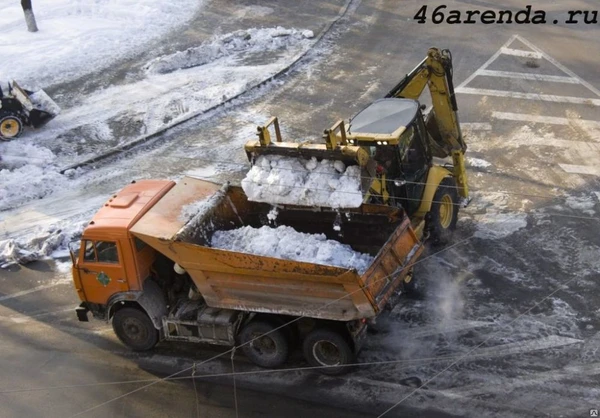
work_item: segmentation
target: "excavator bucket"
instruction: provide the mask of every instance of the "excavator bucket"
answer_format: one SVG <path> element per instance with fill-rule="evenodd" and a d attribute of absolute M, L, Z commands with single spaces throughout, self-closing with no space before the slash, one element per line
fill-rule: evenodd
<path fill-rule="evenodd" d="M 282 142 L 278 119 L 274 116 L 266 125 L 258 127 L 258 140 L 246 142 L 245 148 L 248 158 L 253 166 L 241 184 L 249 200 L 284 205 L 343 208 L 358 207 L 363 203 L 365 191 L 369 189 L 370 183 L 367 169 L 372 161 L 364 148 L 348 143 L 343 120 L 324 132 L 325 144 Z M 276 141 L 271 141 L 270 127 L 274 128 Z"/>
<path fill-rule="evenodd" d="M 364 167 L 368 164 L 369 156 L 361 147 L 349 145 L 346 139 L 346 134 L 343 121 L 338 121 L 331 129 L 325 130 L 324 135 L 326 142 L 325 144 L 319 144 L 304 142 L 300 143 L 290 142 L 283 142 L 280 131 L 279 124 L 277 117 L 272 117 L 266 125 L 258 127 L 257 132 L 259 139 L 247 142 L 245 148 L 249 161 L 253 164 L 258 156 L 265 155 L 278 155 L 293 158 L 300 158 L 309 160 L 315 157 L 318 161 L 325 160 L 341 161 L 346 165 L 357 165 Z M 276 142 L 272 142 L 269 127 L 274 126 L 276 137 Z"/>
<path fill-rule="evenodd" d="M 21 110 L 27 118 L 28 124 L 34 128 L 39 128 L 55 117 L 60 113 L 60 108 L 48 95 L 44 90 L 31 91 L 23 89 L 14 80 L 9 86 L 9 92 L 20 104 L 22 108 Z"/>

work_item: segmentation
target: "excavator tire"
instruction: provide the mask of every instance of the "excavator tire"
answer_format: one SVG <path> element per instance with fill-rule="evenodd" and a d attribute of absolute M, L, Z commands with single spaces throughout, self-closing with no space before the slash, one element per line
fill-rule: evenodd
<path fill-rule="evenodd" d="M 16 138 L 21 134 L 23 127 L 23 123 L 19 117 L 11 112 L 0 111 L 0 139 L 5 140 L 10 140 Z"/>
<path fill-rule="evenodd" d="M 450 242 L 458 220 L 459 202 L 457 185 L 454 177 L 446 177 L 440 183 L 434 195 L 430 212 L 431 216 L 429 220 L 428 228 L 431 235 L 431 242 L 435 245 L 445 245 Z"/>

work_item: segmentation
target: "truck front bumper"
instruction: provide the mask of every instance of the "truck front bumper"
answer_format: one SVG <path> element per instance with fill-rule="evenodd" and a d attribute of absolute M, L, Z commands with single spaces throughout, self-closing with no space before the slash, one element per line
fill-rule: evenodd
<path fill-rule="evenodd" d="M 76 309 L 76 311 L 77 317 L 80 322 L 88 322 L 89 320 L 87 314 L 89 312 L 89 308 L 88 308 L 86 303 L 82 302 Z"/>

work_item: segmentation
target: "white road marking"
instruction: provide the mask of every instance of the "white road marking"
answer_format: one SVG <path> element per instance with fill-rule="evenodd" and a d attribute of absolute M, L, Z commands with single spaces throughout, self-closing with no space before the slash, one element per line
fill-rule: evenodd
<path fill-rule="evenodd" d="M 537 51 L 533 52 L 514 49 L 513 49 L 506 47 L 502 47 L 501 50 L 501 54 L 509 55 L 514 56 L 530 58 L 538 59 L 542 59 L 543 55 Z"/>
<path fill-rule="evenodd" d="M 600 122 L 590 120 L 572 119 L 559 117 L 555 117 L 536 115 L 516 113 L 506 112 L 498 112 L 494 111 L 491 116 L 496 119 L 516 121 L 562 125 L 575 125 L 585 127 L 589 127 L 600 128 Z"/>
<path fill-rule="evenodd" d="M 72 279 L 68 278 L 63 278 L 48 284 L 43 285 L 32 288 L 14 293 L 13 294 L 0 296 L 0 301 L 3 301 L 11 299 L 16 298 L 32 293 L 51 288 L 57 286 L 65 284 L 72 283 Z"/>
<path fill-rule="evenodd" d="M 42 317 L 51 316 L 67 312 L 74 312 L 75 308 L 74 306 L 69 306 L 68 308 L 64 308 L 56 311 L 40 313 L 41 314 L 30 315 L 24 314 L 12 316 L 0 316 L 0 321 L 10 321 L 19 324 L 26 323 L 37 319 Z"/>
<path fill-rule="evenodd" d="M 463 128 L 469 130 L 478 130 L 491 131 L 493 126 L 489 123 L 461 123 L 461 128 Z"/>
<path fill-rule="evenodd" d="M 530 93 L 525 93 L 509 91 L 463 87 L 455 89 L 457 93 L 488 96 L 507 97 L 512 98 L 532 100 L 554 102 L 560 103 L 583 104 L 596 106 L 600 106 L 600 99 L 592 99 L 577 97 L 564 96 Z"/>
<path fill-rule="evenodd" d="M 531 73 L 513 72 L 507 71 L 485 70 L 478 70 L 476 75 L 494 77 L 511 78 L 529 80 L 543 81 L 576 84 L 580 83 L 579 79 L 572 77 L 559 76 L 536 74 Z"/>
<path fill-rule="evenodd" d="M 600 176 L 600 167 L 598 166 L 575 165 L 567 164 L 558 164 L 565 172 L 573 174 L 580 174 L 589 175 Z"/>
<path fill-rule="evenodd" d="M 515 38 L 522 42 L 533 50 L 541 54 L 544 58 L 562 71 L 570 76 L 579 80 L 579 82 L 600 97 L 600 90 L 599 90 L 589 83 L 582 79 L 573 72 L 540 49 L 525 39 L 518 35 L 515 35 Z"/>
<path fill-rule="evenodd" d="M 589 156 L 589 152 L 598 152 L 600 157 L 600 144 L 595 142 L 577 141 L 565 140 L 553 138 L 534 137 L 530 137 L 526 139 L 520 140 L 511 139 L 510 142 L 517 145 L 536 146 L 548 146 L 569 149 L 583 153 Z"/>
<path fill-rule="evenodd" d="M 486 69 L 487 67 L 501 55 L 502 49 L 508 47 L 516 38 L 517 40 L 517 35 L 513 35 L 508 41 L 481 66 L 478 70 L 473 73 L 458 86 L 457 85 L 456 90 L 457 90 L 465 86 L 473 80 L 477 75 L 477 71 Z"/>

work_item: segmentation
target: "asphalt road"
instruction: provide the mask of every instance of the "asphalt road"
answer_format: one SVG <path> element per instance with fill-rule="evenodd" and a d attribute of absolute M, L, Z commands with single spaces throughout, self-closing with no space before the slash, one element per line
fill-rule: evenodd
<path fill-rule="evenodd" d="M 452 50 L 459 106 L 469 149 L 472 204 L 462 212 L 454 247 L 424 260 L 417 268 L 422 290 L 412 299 L 406 298 L 378 323 L 359 359 L 377 364 L 366 366 L 343 378 L 330 378 L 303 371 L 246 374 L 237 378 L 239 416 L 376 416 L 398 404 L 387 416 L 440 416 L 443 412 L 460 416 L 589 416 L 589 409 L 600 408 L 598 380 L 600 373 L 600 304 L 596 297 L 600 265 L 598 155 L 600 117 L 599 26 L 595 25 L 450 25 L 418 24 L 410 19 L 421 6 L 420 1 L 353 1 L 348 19 L 334 29 L 325 46 L 315 50 L 306 62 L 281 82 L 223 112 L 185 124 L 144 149 L 135 150 L 124 160 L 98 167 L 100 173 L 134 166 L 130 178 L 110 179 L 81 192 L 81 197 L 107 194 L 133 178 L 171 176 L 190 171 L 217 180 L 240 179 L 247 167 L 241 146 L 270 115 L 279 115 L 284 135 L 296 140 L 314 138 L 339 118 L 347 117 L 382 95 L 422 58 L 432 44 Z M 141 383 L 86 387 L 81 384 L 154 378 L 171 374 L 218 353 L 209 347 L 162 345 L 151 355 L 132 355 L 118 343 L 105 323 L 78 324 L 71 309 L 78 303 L 68 278 L 40 262 L 31 267 L 0 271 L 0 347 L 0 416 L 70 416 L 135 389 Z M 195 416 L 196 396 L 189 380 L 159 384 L 98 408 L 82 416 Z M 197 382 L 201 416 L 234 416 L 230 361 L 208 362 L 198 373 L 226 375 Z M 206 30 L 190 29 L 177 38 L 183 46 L 219 27 L 218 18 L 230 26 L 236 23 L 217 11 L 231 9 L 229 2 L 213 1 Z M 532 3 L 552 16 L 564 16 L 568 10 L 597 10 L 597 1 L 572 0 L 564 2 Z M 278 16 L 310 22 L 311 6 L 308 2 L 293 2 L 299 13 L 293 18 L 281 2 L 270 2 L 272 25 Z M 493 4 L 480 1 L 450 1 L 447 9 L 467 10 L 493 8 Z M 75 388 L 5 393 L 9 390 L 77 384 Z M 240 357 L 235 370 L 258 371 Z M 514 10 L 523 7 L 514 0 L 502 8 Z M 303 367 L 302 359 L 294 358 L 289 367 Z M 332 2 L 330 12 L 343 4 Z"/>

